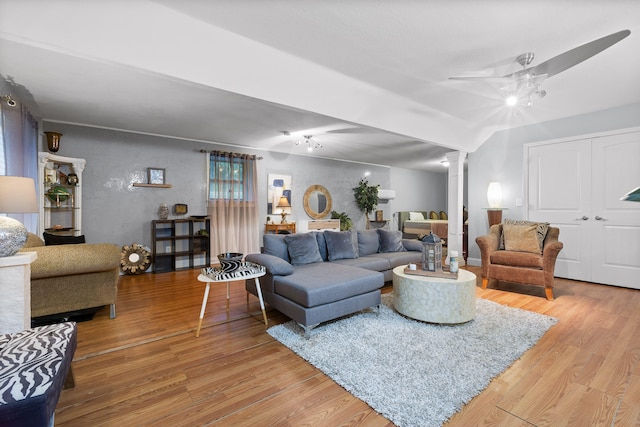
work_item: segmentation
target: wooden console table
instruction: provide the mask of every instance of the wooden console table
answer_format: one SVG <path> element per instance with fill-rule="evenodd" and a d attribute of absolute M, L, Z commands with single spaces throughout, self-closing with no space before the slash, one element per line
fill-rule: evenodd
<path fill-rule="evenodd" d="M 265 234 L 271 233 L 278 234 L 279 231 L 287 231 L 291 233 L 296 233 L 296 224 L 294 221 L 293 223 L 277 224 L 273 223 L 265 224 Z"/>

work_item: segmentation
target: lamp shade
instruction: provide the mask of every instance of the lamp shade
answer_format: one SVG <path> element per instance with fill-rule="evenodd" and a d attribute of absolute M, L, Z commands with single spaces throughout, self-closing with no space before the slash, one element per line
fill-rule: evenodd
<path fill-rule="evenodd" d="M 281 208 L 290 208 L 291 206 L 285 195 L 281 196 L 276 207 Z"/>
<path fill-rule="evenodd" d="M 487 197 L 488 203 L 490 208 L 500 208 L 502 196 L 502 192 L 500 183 L 496 182 L 490 182 L 488 188 L 487 193 Z"/>
<path fill-rule="evenodd" d="M 34 180 L 30 178 L 10 176 L 0 176 L 0 213 L 31 213 L 38 212 L 38 206 L 36 196 Z"/>
<path fill-rule="evenodd" d="M 30 178 L 17 177 L 11 176 L 0 176 L 0 213 L 26 213 L 37 212 L 38 208 L 35 190 L 34 180 Z M 28 235 L 27 231 L 22 223 L 16 219 L 4 216 L 0 216 L 0 257 L 12 256 L 23 247 L 27 239 Z"/>

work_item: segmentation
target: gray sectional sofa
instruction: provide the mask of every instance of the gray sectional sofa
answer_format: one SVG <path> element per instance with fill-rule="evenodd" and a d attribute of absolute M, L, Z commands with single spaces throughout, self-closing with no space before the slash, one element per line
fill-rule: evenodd
<path fill-rule="evenodd" d="M 266 267 L 267 274 L 260 279 L 262 294 L 266 303 L 296 321 L 304 330 L 306 336 L 315 325 L 381 304 L 381 289 L 386 281 L 392 280 L 392 270 L 397 266 L 412 263 L 420 263 L 422 246 L 418 240 L 402 239 L 401 231 L 378 230 L 313 232 L 287 235 L 264 235 L 263 253 L 246 255 L 246 260 Z M 257 295 L 254 280 L 247 280 L 245 285 L 248 292 Z"/>

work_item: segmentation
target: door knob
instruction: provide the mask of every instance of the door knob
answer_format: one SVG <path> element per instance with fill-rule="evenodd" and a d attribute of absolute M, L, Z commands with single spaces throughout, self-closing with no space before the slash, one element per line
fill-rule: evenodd
<path fill-rule="evenodd" d="M 598 216 L 596 216 L 595 219 L 599 221 L 605 221 L 608 219 Z"/>
<path fill-rule="evenodd" d="M 580 217 L 582 218 L 576 218 L 576 220 L 581 220 L 585 221 L 589 219 L 589 217 L 585 216 Z"/>

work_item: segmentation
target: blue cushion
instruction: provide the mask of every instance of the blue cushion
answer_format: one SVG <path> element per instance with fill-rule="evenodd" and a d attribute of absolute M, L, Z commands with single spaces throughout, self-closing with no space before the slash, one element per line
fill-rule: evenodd
<path fill-rule="evenodd" d="M 288 262 L 290 261 L 288 252 L 287 245 L 284 239 L 286 235 L 270 234 L 265 234 L 263 237 L 264 249 L 264 253 L 271 255 L 276 256 Z"/>
<path fill-rule="evenodd" d="M 312 233 L 303 233 L 299 234 L 286 235 L 285 239 L 292 265 L 303 265 L 312 263 L 323 262 L 319 250 L 316 238 Z"/>
<path fill-rule="evenodd" d="M 325 233 L 321 231 L 319 232 L 312 232 L 316 237 L 317 242 L 319 251 L 323 261 L 327 261 L 328 259 L 327 249 L 326 242 L 324 234 Z"/>
<path fill-rule="evenodd" d="M 380 241 L 380 247 L 379 252 L 383 253 L 390 252 L 396 252 L 405 251 L 404 246 L 402 243 L 402 232 L 398 230 L 391 231 L 382 229 L 376 229 L 379 235 Z"/>
<path fill-rule="evenodd" d="M 357 234 L 356 230 L 352 230 L 348 231 L 343 231 L 339 232 L 331 231 L 324 231 L 324 235 L 326 242 L 329 261 L 335 261 L 333 260 L 358 258 L 358 251 Z"/>
<path fill-rule="evenodd" d="M 373 254 L 378 252 L 380 244 L 379 236 L 376 230 L 357 230 L 358 244 L 358 255 L 363 256 Z"/>
<path fill-rule="evenodd" d="M 261 265 L 265 267 L 267 273 L 273 276 L 282 275 L 288 275 L 292 274 L 294 270 L 292 265 L 280 258 L 272 255 L 266 254 L 250 254 L 246 256 L 246 261 L 252 262 Z"/>
<path fill-rule="evenodd" d="M 416 239 L 403 239 L 402 242 L 405 249 L 405 250 L 410 251 L 417 251 L 421 252 L 422 250 L 422 242 Z"/>

